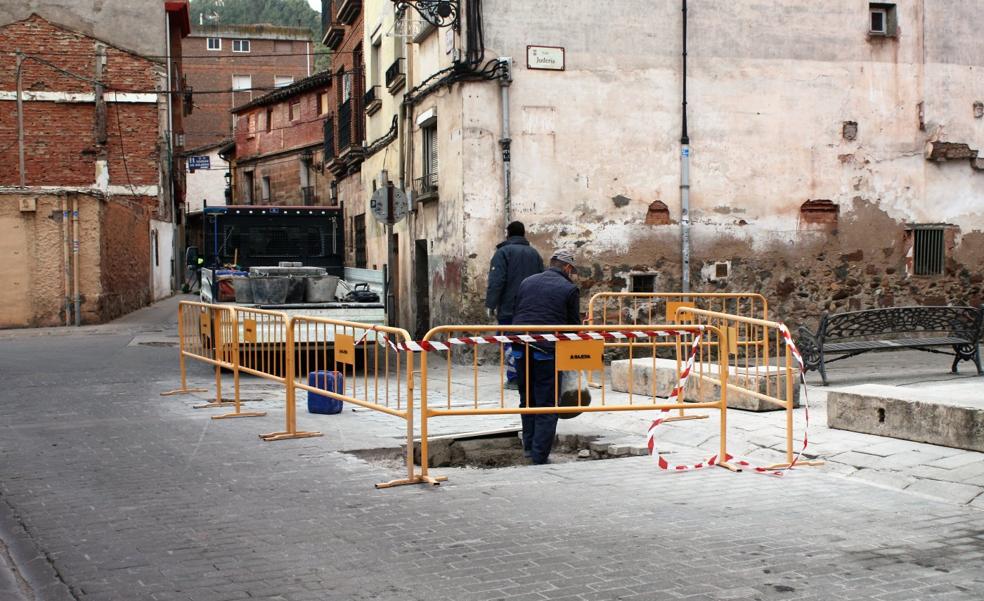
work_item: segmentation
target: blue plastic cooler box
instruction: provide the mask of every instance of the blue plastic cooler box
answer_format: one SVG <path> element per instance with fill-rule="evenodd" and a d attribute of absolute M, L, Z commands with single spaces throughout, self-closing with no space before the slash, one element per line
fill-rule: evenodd
<path fill-rule="evenodd" d="M 308 378 L 309 386 L 336 393 L 342 393 L 344 389 L 344 375 L 337 371 L 316 371 L 309 373 Z M 307 401 L 309 413 L 324 414 L 339 414 L 343 408 L 343 402 L 330 397 L 308 391 Z"/>

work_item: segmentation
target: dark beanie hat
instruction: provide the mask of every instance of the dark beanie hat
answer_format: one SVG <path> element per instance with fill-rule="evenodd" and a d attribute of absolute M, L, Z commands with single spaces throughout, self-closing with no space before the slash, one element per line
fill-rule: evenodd
<path fill-rule="evenodd" d="M 518 221 L 512 221 L 507 227 L 507 232 L 508 236 L 525 236 L 525 227 L 523 223 Z"/>

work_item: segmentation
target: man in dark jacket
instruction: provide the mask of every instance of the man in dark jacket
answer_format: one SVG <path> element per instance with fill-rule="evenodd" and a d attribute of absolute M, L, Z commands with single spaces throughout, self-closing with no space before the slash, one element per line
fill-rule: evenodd
<path fill-rule="evenodd" d="M 518 221 L 514 221 L 507 226 L 507 239 L 498 245 L 491 261 L 486 299 L 486 307 L 490 317 L 497 317 L 499 325 L 508 325 L 512 323 L 516 296 L 522 282 L 526 277 L 543 272 L 543 262 L 539 252 L 534 249 L 525 238 L 525 225 Z M 516 372 L 511 360 L 512 354 L 507 346 L 506 351 L 507 359 L 507 387 L 516 389 Z"/>
<path fill-rule="evenodd" d="M 575 325 L 580 323 L 580 291 L 571 279 L 576 272 L 573 253 L 562 249 L 555 252 L 550 261 L 550 267 L 542 273 L 528 277 L 521 284 L 517 298 L 513 323 L 517 325 Z M 536 343 L 513 348 L 517 363 L 520 407 L 553 407 L 555 403 L 555 364 L 554 343 Z M 524 453 L 536 464 L 547 463 L 555 434 L 558 414 L 522 415 Z M 531 356 L 525 357 L 527 348 Z"/>

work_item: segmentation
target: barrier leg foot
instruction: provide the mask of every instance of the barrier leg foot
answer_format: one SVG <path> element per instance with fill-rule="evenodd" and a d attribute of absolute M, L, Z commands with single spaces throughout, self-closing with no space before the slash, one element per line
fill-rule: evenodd
<path fill-rule="evenodd" d="M 231 401 L 222 401 L 218 402 L 212 401 L 207 403 L 193 406 L 194 409 L 204 409 L 220 407 L 226 407 L 235 405 L 235 403 Z"/>
<path fill-rule="evenodd" d="M 218 419 L 237 418 L 242 417 L 254 417 L 265 416 L 267 412 L 241 412 L 237 413 L 231 413 L 219 415 L 212 416 L 211 419 L 217 420 Z"/>
<path fill-rule="evenodd" d="M 806 467 L 813 466 L 821 466 L 825 464 L 825 461 L 797 461 L 794 466 L 802 466 Z M 769 470 L 773 470 L 784 469 L 792 467 L 792 464 L 784 462 L 785 463 L 781 463 L 773 464 L 768 466 L 764 466 L 763 469 Z"/>
<path fill-rule="evenodd" d="M 171 396 L 181 394 L 186 394 L 198 392 L 208 392 L 208 389 L 202 388 L 184 388 L 182 389 L 176 389 L 160 393 L 160 396 Z"/>
<path fill-rule="evenodd" d="M 668 422 L 688 420 L 703 419 L 708 419 L 709 415 L 685 415 L 681 416 L 675 416 L 664 419 L 664 423 Z"/>
<path fill-rule="evenodd" d="M 261 434 L 259 437 L 265 441 L 273 441 L 286 440 L 300 438 L 320 437 L 324 435 L 320 432 L 310 431 L 298 431 L 296 432 L 277 432 L 266 434 Z"/>
<path fill-rule="evenodd" d="M 722 461 L 717 464 L 718 466 L 736 473 L 742 472 L 742 468 L 730 462 Z"/>
<path fill-rule="evenodd" d="M 438 476 L 434 477 L 430 476 L 418 476 L 411 478 L 398 479 L 376 484 L 374 488 L 381 489 L 406 485 L 421 484 L 430 484 L 435 486 L 448 479 L 446 476 Z"/>

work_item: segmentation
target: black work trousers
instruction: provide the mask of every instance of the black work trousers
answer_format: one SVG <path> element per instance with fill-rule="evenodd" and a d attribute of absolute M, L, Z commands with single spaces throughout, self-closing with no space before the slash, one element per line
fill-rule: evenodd
<path fill-rule="evenodd" d="M 516 358 L 517 381 L 519 389 L 521 407 L 555 407 L 555 359 L 534 359 L 540 353 L 535 353 L 529 360 L 529 374 L 527 370 L 526 357 L 520 356 Z M 555 412 L 551 414 L 522 414 L 523 438 L 524 452 L 537 464 L 547 463 L 555 436 L 558 416 Z M 527 380 L 530 398 L 527 404 Z"/>

